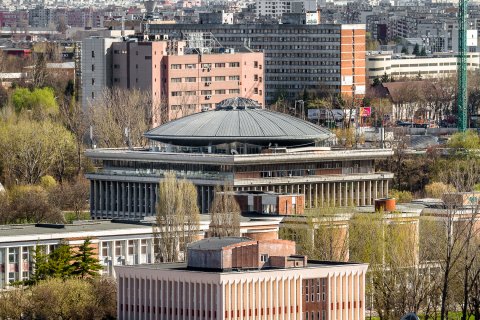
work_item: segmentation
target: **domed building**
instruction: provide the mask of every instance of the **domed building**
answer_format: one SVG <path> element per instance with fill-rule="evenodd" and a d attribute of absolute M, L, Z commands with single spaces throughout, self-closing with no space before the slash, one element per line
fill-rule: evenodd
<path fill-rule="evenodd" d="M 333 150 L 328 146 L 334 137 L 329 130 L 298 118 L 264 109 L 254 100 L 243 98 L 234 98 L 221 101 L 214 110 L 197 113 L 164 124 L 145 133 L 152 145 L 147 149 L 99 149 L 87 150 L 86 155 L 100 166 L 99 170 L 86 175 L 91 182 L 91 218 L 106 218 L 139 219 L 154 215 L 159 183 L 167 171 L 175 171 L 178 177 L 187 178 L 197 186 L 199 207 L 202 213 L 208 213 L 214 194 L 216 186 L 230 183 L 236 191 L 257 191 L 304 195 L 306 208 L 330 205 L 341 206 L 373 204 L 373 199 L 388 196 L 388 183 L 394 174 L 374 171 L 374 161 L 391 155 L 393 151 L 385 149 Z"/>

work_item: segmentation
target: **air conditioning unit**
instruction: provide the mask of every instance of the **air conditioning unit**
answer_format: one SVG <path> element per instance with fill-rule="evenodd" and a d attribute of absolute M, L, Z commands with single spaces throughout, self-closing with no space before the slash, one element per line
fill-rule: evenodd
<path fill-rule="evenodd" d="M 119 259 L 121 260 L 125 260 L 125 256 L 120 256 Z"/>
<path fill-rule="evenodd" d="M 108 256 L 110 257 L 106 257 L 106 261 L 112 261 L 112 257 Z"/>
<path fill-rule="evenodd" d="M 211 97 L 211 95 L 208 95 L 204 97 L 206 98 L 204 99 L 209 100 Z"/>
<path fill-rule="evenodd" d="M 209 86 L 211 83 L 212 82 L 207 82 L 206 81 L 205 86 Z"/>

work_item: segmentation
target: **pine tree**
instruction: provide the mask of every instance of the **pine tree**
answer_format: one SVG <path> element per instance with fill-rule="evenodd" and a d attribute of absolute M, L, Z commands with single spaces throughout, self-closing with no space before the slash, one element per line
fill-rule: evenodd
<path fill-rule="evenodd" d="M 409 54 L 408 49 L 406 46 L 403 46 L 401 52 L 403 54 Z"/>
<path fill-rule="evenodd" d="M 73 272 L 72 263 L 72 254 L 71 249 L 69 245 L 65 243 L 61 243 L 57 248 L 48 255 L 48 271 L 47 275 L 54 278 L 58 278 L 65 279 L 71 277 Z"/>
<path fill-rule="evenodd" d="M 420 53 L 420 49 L 418 44 L 419 43 L 415 44 L 412 54 L 418 56 Z"/>
<path fill-rule="evenodd" d="M 422 47 L 422 49 L 420 53 L 420 56 L 427 56 L 426 50 L 425 47 Z"/>
<path fill-rule="evenodd" d="M 33 251 L 32 249 L 33 270 L 34 270 L 29 280 L 25 281 L 25 284 L 30 285 L 36 284 L 40 281 L 48 278 L 50 273 L 49 274 L 48 255 L 44 251 L 42 246 L 37 245 Z"/>
<path fill-rule="evenodd" d="M 87 238 L 82 245 L 79 246 L 76 252 L 73 256 L 72 274 L 81 278 L 94 277 L 99 275 L 98 270 L 99 272 L 102 268 L 98 260 L 95 256 L 94 249 L 91 245 L 91 241 Z"/>

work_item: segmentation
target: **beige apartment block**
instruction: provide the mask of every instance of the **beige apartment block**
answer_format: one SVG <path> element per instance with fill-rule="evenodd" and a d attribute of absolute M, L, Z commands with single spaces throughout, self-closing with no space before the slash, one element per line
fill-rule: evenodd
<path fill-rule="evenodd" d="M 264 106 L 264 56 L 262 52 L 257 52 L 244 48 L 239 51 L 225 48 L 190 48 L 185 41 L 170 41 L 166 40 L 152 41 L 144 41 L 130 40 L 112 44 L 112 85 L 121 88 L 143 90 L 152 96 L 152 106 L 154 117 L 154 124 L 160 124 L 187 115 L 207 110 L 214 109 L 216 104 L 227 98 L 241 97 L 253 99 Z"/>

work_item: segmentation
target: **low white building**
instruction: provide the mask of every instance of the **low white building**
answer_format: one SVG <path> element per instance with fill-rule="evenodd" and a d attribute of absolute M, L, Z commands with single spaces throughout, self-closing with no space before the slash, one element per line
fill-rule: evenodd
<path fill-rule="evenodd" d="M 371 52 L 366 55 L 366 71 L 369 82 L 373 83 L 374 79 L 379 79 L 386 75 L 390 78 L 398 79 L 407 78 L 438 78 L 455 75 L 457 70 L 457 56 L 453 53 L 437 53 L 431 56 L 425 57 L 418 57 L 410 55 L 402 55 L 394 54 L 390 51 L 383 52 Z M 480 53 L 469 53 L 467 60 L 468 63 L 467 68 L 471 71 L 478 70 L 480 62 Z"/>
<path fill-rule="evenodd" d="M 56 248 L 62 242 L 74 247 L 81 245 L 88 237 L 103 267 L 102 274 L 114 275 L 114 266 L 123 265 L 146 264 L 154 263 L 155 257 L 154 239 L 152 222 L 145 221 L 141 222 L 131 221 L 116 222 L 105 220 L 97 220 L 95 221 L 83 221 L 72 224 L 48 224 L 0 225 L 0 290 L 7 288 L 11 282 L 28 280 L 33 271 L 33 259 L 32 252 L 37 246 L 41 246 L 47 254 Z M 252 238 L 274 238 L 278 236 L 280 217 L 270 217 L 248 218 L 242 217 L 240 231 L 242 235 Z M 201 215 L 198 237 L 202 239 L 209 227 L 210 215 Z"/>

